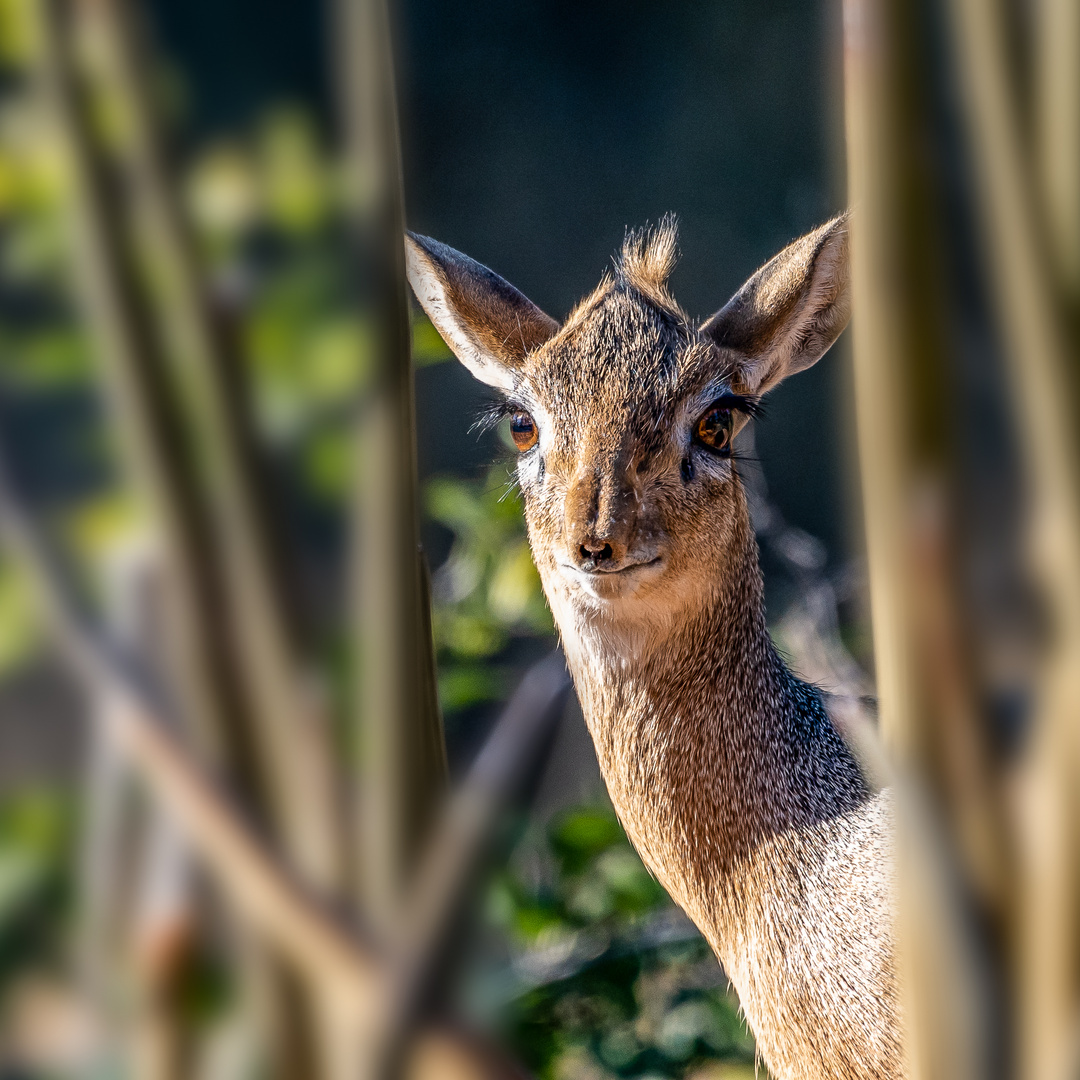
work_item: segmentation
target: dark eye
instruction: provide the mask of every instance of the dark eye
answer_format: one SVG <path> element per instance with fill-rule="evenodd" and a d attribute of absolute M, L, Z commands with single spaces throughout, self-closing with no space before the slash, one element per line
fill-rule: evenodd
<path fill-rule="evenodd" d="M 713 404 L 698 420 L 694 430 L 694 440 L 711 451 L 723 454 L 729 454 L 733 426 L 732 409 Z"/>
<path fill-rule="evenodd" d="M 538 430 L 533 419 L 527 412 L 520 411 L 512 414 L 510 421 L 510 431 L 513 442 L 520 452 L 525 452 L 535 446 L 538 440 Z"/>

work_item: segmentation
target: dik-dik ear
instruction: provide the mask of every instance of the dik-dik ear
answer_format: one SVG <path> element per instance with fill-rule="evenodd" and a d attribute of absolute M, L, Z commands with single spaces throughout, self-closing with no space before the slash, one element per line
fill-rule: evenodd
<path fill-rule="evenodd" d="M 466 367 L 481 381 L 506 391 L 513 390 L 519 370 L 528 352 L 550 339 L 559 329 L 558 323 L 544 313 L 515 288 L 488 268 L 453 249 L 429 238 L 410 233 L 406 237 L 407 272 L 409 281 L 424 310 L 447 344 Z"/>
<path fill-rule="evenodd" d="M 701 330 L 721 346 L 735 351 L 743 358 L 735 378 L 737 391 L 762 395 L 787 376 L 813 365 L 829 348 L 847 324 L 850 313 L 848 235 L 849 215 L 845 213 L 788 246 L 753 275 L 724 307 L 704 324 Z"/>

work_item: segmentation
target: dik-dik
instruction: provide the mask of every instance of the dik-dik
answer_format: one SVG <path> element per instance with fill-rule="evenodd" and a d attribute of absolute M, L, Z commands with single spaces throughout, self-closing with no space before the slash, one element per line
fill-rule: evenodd
<path fill-rule="evenodd" d="M 757 548 L 731 443 L 765 394 L 782 379 L 817 362 L 849 320 L 848 222 L 843 215 L 792 244 L 759 270 L 721 310 L 698 326 L 680 308 L 665 285 L 675 258 L 674 226 L 629 238 L 612 273 L 559 325 L 498 275 L 449 247 L 417 235 L 407 239 L 408 277 L 424 309 L 453 351 L 475 376 L 501 392 L 509 418 L 531 545 L 614 807 L 645 863 L 705 935 L 737 990 L 763 1059 L 777 1080 L 896 1080 L 903 1077 L 893 943 L 890 799 L 871 791 L 827 714 L 820 691 L 791 674 L 771 641 L 765 621 Z"/>

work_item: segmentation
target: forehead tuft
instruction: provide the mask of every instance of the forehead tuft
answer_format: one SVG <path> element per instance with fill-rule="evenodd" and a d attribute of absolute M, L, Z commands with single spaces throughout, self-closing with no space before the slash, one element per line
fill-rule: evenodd
<path fill-rule="evenodd" d="M 666 215 L 655 229 L 638 230 L 628 233 L 615 268 L 616 278 L 648 295 L 659 294 L 664 300 L 670 300 L 666 285 L 678 259 L 677 224 L 674 215 Z"/>
<path fill-rule="evenodd" d="M 532 372 L 534 376 L 548 374 L 560 379 L 591 384 L 614 382 L 626 389 L 642 381 L 659 387 L 675 378 L 683 354 L 698 335 L 688 319 L 674 305 L 662 304 L 623 281 L 607 279 L 587 303 L 580 306 L 559 333 L 536 353 Z"/>

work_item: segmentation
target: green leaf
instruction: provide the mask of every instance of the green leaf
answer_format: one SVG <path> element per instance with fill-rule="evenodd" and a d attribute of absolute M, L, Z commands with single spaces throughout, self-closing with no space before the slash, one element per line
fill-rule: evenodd
<path fill-rule="evenodd" d="M 459 710 L 473 705 L 499 700 L 505 696 L 508 688 L 509 674 L 505 669 L 484 665 L 442 665 L 439 670 L 438 683 L 440 702 L 445 710 Z"/>
<path fill-rule="evenodd" d="M 43 628 L 34 597 L 25 576 L 10 562 L 2 561 L 0 565 L 0 675 L 11 672 L 25 662 L 41 643 Z"/>
<path fill-rule="evenodd" d="M 412 322 L 412 349 L 414 364 L 417 368 L 426 367 L 453 359 L 453 354 L 429 320 L 421 313 L 416 313 Z"/>
<path fill-rule="evenodd" d="M 570 873 L 577 872 L 598 855 L 614 845 L 624 841 L 624 834 L 613 812 L 609 808 L 595 807 L 591 808 L 580 808 L 566 812 L 555 819 L 549 829 L 549 836 L 552 848 L 562 861 L 564 871 Z"/>

